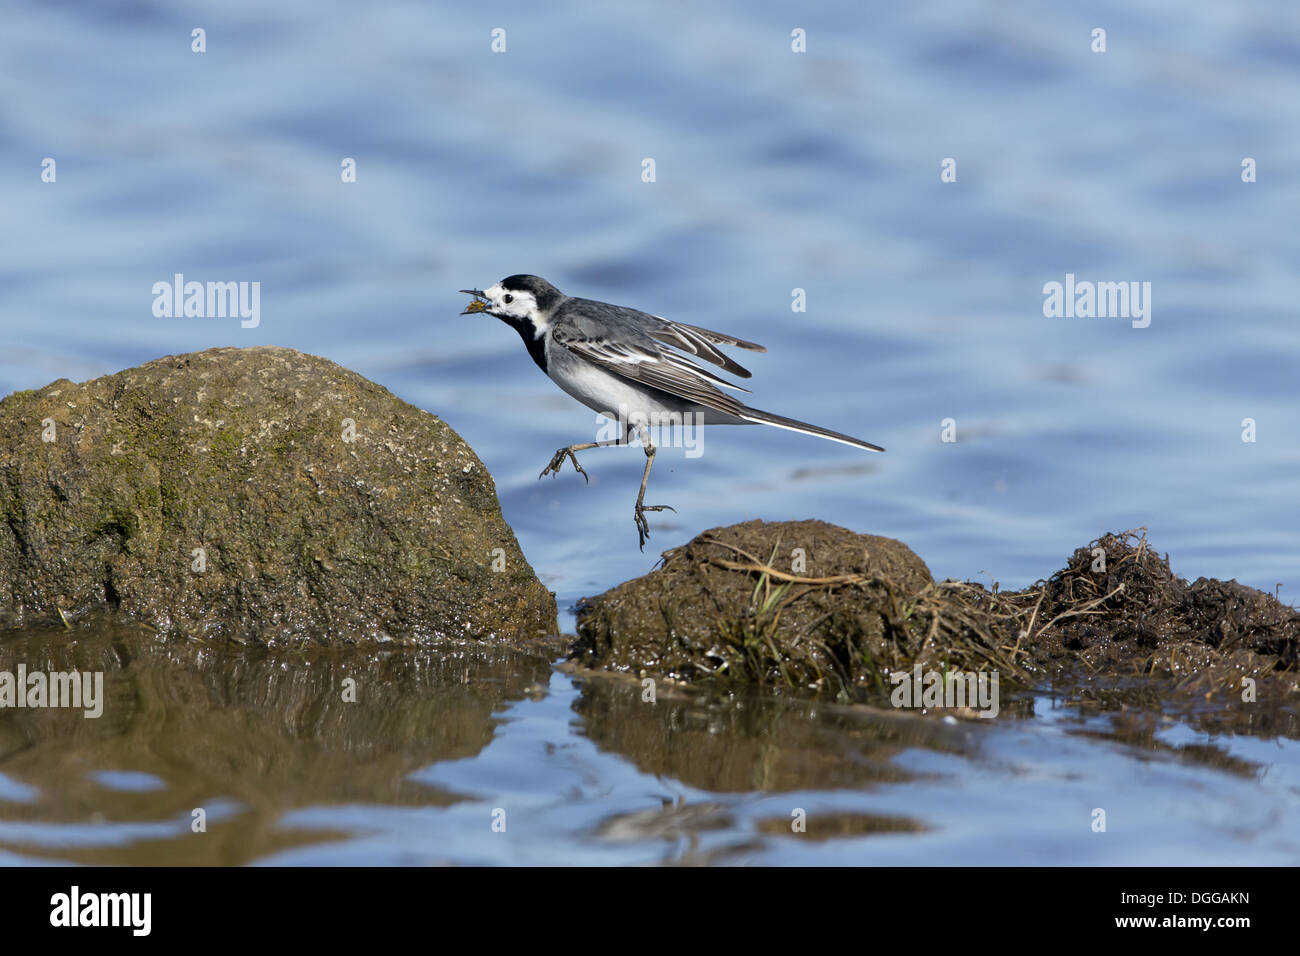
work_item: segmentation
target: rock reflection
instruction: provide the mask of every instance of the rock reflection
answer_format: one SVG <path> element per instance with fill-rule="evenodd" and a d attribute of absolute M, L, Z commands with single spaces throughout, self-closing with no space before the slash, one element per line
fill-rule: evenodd
<path fill-rule="evenodd" d="M 0 708 L 0 770 L 7 782 L 0 794 L 0 848 L 30 857 L 103 864 L 238 864 L 302 843 L 347 835 L 284 830 L 277 821 L 286 810 L 321 804 L 450 805 L 460 796 L 410 779 L 411 772 L 437 761 L 476 755 L 492 738 L 497 710 L 548 680 L 553 649 L 511 651 L 476 643 L 425 648 L 274 651 L 167 641 L 135 627 L 98 625 L 93 628 L 24 631 L 0 638 L 0 671 L 14 672 L 20 662 L 30 672 L 103 671 L 105 700 L 102 717 L 87 720 L 78 709 Z M 144 774 L 162 782 L 157 787 L 125 789 L 112 783 Z M 192 831 L 196 808 L 206 811 L 206 833 Z M 25 794 L 25 800 L 5 800 L 5 792 Z"/>
<path fill-rule="evenodd" d="M 643 702 L 641 684 L 621 677 L 581 672 L 581 695 L 574 708 L 584 717 L 584 733 L 603 749 L 623 755 L 645 772 L 672 777 L 690 786 L 717 793 L 778 792 L 805 789 L 863 788 L 918 779 L 892 761 L 904 749 L 919 747 L 951 753 L 968 753 L 975 750 L 978 730 L 968 723 L 949 724 L 940 720 L 867 707 L 776 697 L 714 697 L 689 688 L 657 688 L 656 703 Z"/>

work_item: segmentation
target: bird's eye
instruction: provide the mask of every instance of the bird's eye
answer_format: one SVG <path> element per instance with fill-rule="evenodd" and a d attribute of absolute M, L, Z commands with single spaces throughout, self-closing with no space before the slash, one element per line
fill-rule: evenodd
<path fill-rule="evenodd" d="M 506 294 L 503 298 L 504 303 L 509 304 L 513 302 L 513 296 L 510 294 Z"/>

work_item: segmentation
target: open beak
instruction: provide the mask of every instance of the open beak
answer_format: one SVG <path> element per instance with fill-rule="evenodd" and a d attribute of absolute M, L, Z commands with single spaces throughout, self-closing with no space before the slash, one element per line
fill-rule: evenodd
<path fill-rule="evenodd" d="M 459 290 L 460 292 L 478 297 L 469 303 L 467 307 L 461 314 L 471 314 L 481 312 L 486 310 L 489 304 L 486 300 L 485 292 L 479 290 Z"/>

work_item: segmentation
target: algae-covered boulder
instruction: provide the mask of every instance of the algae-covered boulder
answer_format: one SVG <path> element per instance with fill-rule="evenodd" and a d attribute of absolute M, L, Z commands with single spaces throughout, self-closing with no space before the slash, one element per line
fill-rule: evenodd
<path fill-rule="evenodd" d="M 310 640 L 322 643 L 455 637 L 510 640 L 536 637 L 556 631 L 555 602 L 530 569 L 500 511 L 492 478 L 474 453 L 447 424 L 332 362 L 284 348 L 221 348 L 166 358 L 79 385 L 65 380 L 0 400 L 0 626 L 74 618 L 106 606 L 168 634 L 264 643 Z"/>
<path fill-rule="evenodd" d="M 586 667 L 651 673 L 683 680 L 709 679 L 844 691 L 859 683 L 878 683 L 882 667 L 910 665 L 924 639 L 919 596 L 933 588 L 928 567 L 905 544 L 889 538 L 861 534 L 817 520 L 771 523 L 756 520 L 703 533 L 684 546 L 664 553 L 663 567 L 579 604 L 575 661 Z"/>

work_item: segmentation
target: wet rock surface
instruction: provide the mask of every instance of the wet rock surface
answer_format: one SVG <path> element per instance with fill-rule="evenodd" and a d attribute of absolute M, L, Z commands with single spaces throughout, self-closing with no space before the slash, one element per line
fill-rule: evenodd
<path fill-rule="evenodd" d="M 894 640 L 904 599 L 930 584 L 930 570 L 907 546 L 889 538 L 862 535 L 823 522 L 745 523 L 707 531 L 680 548 L 664 551 L 663 567 L 578 605 L 577 659 L 587 666 L 629 671 L 648 670 L 684 681 L 705 678 L 744 682 L 804 685 L 824 682 L 851 683 L 863 673 L 860 663 Z M 807 581 L 838 579 L 841 584 L 814 584 Z"/>
<path fill-rule="evenodd" d="M 773 523 L 754 521 L 705 532 L 684 546 L 665 552 L 661 568 L 580 603 L 574 665 L 735 689 L 739 686 L 809 690 L 851 701 L 879 701 L 889 693 L 891 674 L 904 670 L 996 672 L 1009 688 L 1054 687 L 1108 709 L 1160 705 L 1169 698 L 1217 701 L 1202 718 L 1223 727 L 1294 734 L 1300 669 L 1300 613 L 1270 595 L 1232 581 L 1180 579 L 1149 546 L 1143 533 L 1108 534 L 1075 552 L 1064 569 L 1020 592 L 1003 592 L 970 582 L 932 581 L 924 563 L 902 543 L 813 521 Z"/>
<path fill-rule="evenodd" d="M 396 398 L 385 389 L 327 360 L 280 348 L 217 349 L 166 358 L 79 385 L 64 379 L 0 402 L 0 627 L 75 619 L 107 608 L 165 634 L 253 643 L 395 641 L 459 638 L 522 640 L 556 632 L 554 597 L 538 581 L 501 516 L 493 479 L 473 452 L 445 422 Z"/>
<path fill-rule="evenodd" d="M 661 568 L 579 604 L 576 658 L 585 666 L 627 671 L 647 671 L 686 681 L 704 679 L 845 691 L 855 685 L 876 682 L 884 665 L 903 666 L 902 650 L 913 641 L 908 622 L 917 596 L 934 585 L 926 565 L 906 545 L 892 539 L 856 533 L 821 521 L 771 523 L 752 521 L 705 532 L 684 546 L 665 552 Z"/>

